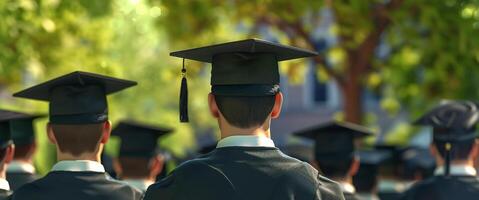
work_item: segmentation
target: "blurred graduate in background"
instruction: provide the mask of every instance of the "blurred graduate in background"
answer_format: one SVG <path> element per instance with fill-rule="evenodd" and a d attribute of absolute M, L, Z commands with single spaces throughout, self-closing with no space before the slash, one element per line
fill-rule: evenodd
<path fill-rule="evenodd" d="M 116 172 L 121 180 L 142 191 L 145 192 L 148 187 L 156 181 L 156 177 L 164 170 L 164 165 L 165 157 L 160 152 L 158 146 L 158 140 L 160 137 L 172 132 L 172 129 L 155 126 L 128 120 L 123 120 L 112 130 L 112 135 L 118 136 L 121 139 L 119 155 L 114 165 Z"/>

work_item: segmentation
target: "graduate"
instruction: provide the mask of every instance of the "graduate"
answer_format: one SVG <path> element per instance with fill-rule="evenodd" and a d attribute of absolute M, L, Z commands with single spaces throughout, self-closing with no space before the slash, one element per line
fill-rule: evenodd
<path fill-rule="evenodd" d="M 15 146 L 15 152 L 13 161 L 9 165 L 7 169 L 7 180 L 9 181 L 11 189 L 14 191 L 25 184 L 32 182 L 38 178 L 38 175 L 36 174 L 36 170 L 33 164 L 33 157 L 36 152 L 36 147 L 37 147 L 35 139 L 34 121 L 39 118 L 44 116 L 40 115 L 29 115 L 25 114 L 26 117 L 21 119 L 16 119 L 10 120 L 10 125 L 13 142 Z"/>
<path fill-rule="evenodd" d="M 377 193 L 377 189 L 379 178 L 379 169 L 380 165 L 391 157 L 389 153 L 385 151 L 375 150 L 364 150 L 358 152 L 360 159 L 360 166 L 358 171 L 353 178 L 353 184 L 356 190 L 356 194 L 359 199 L 364 200 L 379 200 L 379 197 Z"/>
<path fill-rule="evenodd" d="M 315 199 L 328 200 L 343 199 L 341 191 L 338 185 L 332 181 L 319 175 L 317 171 L 310 165 L 285 155 L 277 148 L 271 139 L 270 124 L 272 119 L 279 117 L 283 98 L 280 92 L 278 62 L 286 60 L 315 56 L 315 52 L 256 39 L 244 40 L 174 52 L 169 55 L 203 62 L 212 63 L 211 92 L 208 96 L 211 115 L 217 119 L 221 134 L 221 138 L 218 142 L 216 149 L 201 157 L 187 162 L 176 168 L 168 177 L 150 186 L 145 195 L 145 200 L 193 199 L 198 200 L 244 200 L 308 200 Z M 188 121 L 186 65 L 183 69 L 184 76 L 180 93 L 180 121 L 184 122 Z"/>
<path fill-rule="evenodd" d="M 6 178 L 6 172 L 9 164 L 13 160 L 14 152 L 14 145 L 11 136 L 10 120 L 19 119 L 23 119 L 28 118 L 28 115 L 21 113 L 16 112 L 7 110 L 0 110 L 0 200 L 8 199 L 12 192 L 9 183 Z"/>
<path fill-rule="evenodd" d="M 160 153 L 158 147 L 158 139 L 163 136 L 173 131 L 172 129 L 154 126 L 141 123 L 129 120 L 123 120 L 112 130 L 112 135 L 118 136 L 121 139 L 119 155 L 116 161 L 116 172 L 121 180 L 138 189 L 145 192 L 148 187 L 156 181 L 156 177 L 164 170 L 164 164 L 165 158 Z"/>
<path fill-rule="evenodd" d="M 126 200 L 141 199 L 142 192 L 126 184 L 112 179 L 105 171 L 100 159 L 105 143 L 109 140 L 111 129 L 111 124 L 108 120 L 108 110 L 107 95 L 111 94 L 136 85 L 136 82 L 85 72 L 74 72 L 37 85 L 14 94 L 15 97 L 19 97 L 49 102 L 49 122 L 47 126 L 48 139 L 56 146 L 58 161 L 46 176 L 23 186 L 16 190 L 13 196 L 13 200 L 49 200 L 54 199 L 83 200 Z"/>
<path fill-rule="evenodd" d="M 356 194 L 356 190 L 352 182 L 352 178 L 357 172 L 359 168 L 359 157 L 356 152 L 358 139 L 373 135 L 371 131 L 364 127 L 354 124 L 346 122 L 341 122 L 333 120 L 319 125 L 304 129 L 294 133 L 294 135 L 305 138 L 311 139 L 315 141 L 314 150 L 314 163 L 324 176 L 340 183 L 344 196 L 346 200 L 356 200 L 360 198 Z"/>
<path fill-rule="evenodd" d="M 476 140 L 476 132 L 475 128 L 479 117 L 478 107 L 474 102 L 466 101 L 448 101 L 436 107 L 417 120 L 414 124 L 425 126 L 432 127 L 433 136 L 433 140 L 430 147 L 432 154 L 436 157 L 437 166 L 433 177 L 417 183 L 401 196 L 400 200 L 448 200 L 452 199 L 469 200 L 478 199 L 479 195 L 479 179 L 473 165 L 479 153 L 479 146 Z"/>

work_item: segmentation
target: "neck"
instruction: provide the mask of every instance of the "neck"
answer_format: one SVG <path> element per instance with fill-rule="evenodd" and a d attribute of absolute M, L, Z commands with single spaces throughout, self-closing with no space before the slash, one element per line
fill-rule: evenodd
<path fill-rule="evenodd" d="M 25 163 L 32 164 L 33 163 L 31 159 L 19 158 L 13 160 L 14 162 Z"/>
<path fill-rule="evenodd" d="M 341 183 L 345 183 L 352 184 L 352 177 L 348 176 L 347 177 L 343 177 L 339 178 L 340 177 L 331 178 L 334 180 Z"/>
<path fill-rule="evenodd" d="M 155 180 L 155 178 L 149 177 L 132 176 L 131 176 L 122 176 L 122 180 L 137 180 L 150 181 L 154 182 Z"/>
<path fill-rule="evenodd" d="M 0 165 L 0 179 L 6 179 L 6 170 L 8 166 L 6 166 L 8 165 L 4 163 L 6 162 L 1 162 Z"/>
<path fill-rule="evenodd" d="M 471 159 L 467 160 L 455 160 L 451 161 L 451 165 L 459 165 L 471 167 L 474 167 L 474 161 Z M 437 166 L 440 167 L 445 165 L 445 163 L 443 159 L 436 159 L 437 161 Z"/>
<path fill-rule="evenodd" d="M 266 120 L 264 124 L 257 126 L 249 128 L 240 128 L 230 125 L 224 118 L 219 120 L 219 123 L 221 135 L 221 139 L 231 136 L 263 136 L 269 138 L 271 137 L 270 128 L 270 120 Z"/>
<path fill-rule="evenodd" d="M 92 153 L 88 152 L 89 153 L 83 153 L 79 155 L 72 155 L 74 154 L 58 151 L 57 152 L 57 160 L 59 161 L 78 160 L 87 160 L 92 161 L 101 162 L 101 151 Z"/>

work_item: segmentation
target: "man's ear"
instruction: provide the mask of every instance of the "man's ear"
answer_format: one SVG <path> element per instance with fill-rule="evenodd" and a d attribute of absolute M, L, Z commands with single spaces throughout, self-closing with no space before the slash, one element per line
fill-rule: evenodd
<path fill-rule="evenodd" d="M 274 119 L 279 117 L 282 109 L 283 98 L 283 94 L 280 92 L 275 95 L 275 101 L 271 114 L 271 118 Z"/>
<path fill-rule="evenodd" d="M 479 144 L 477 140 L 475 140 L 473 146 L 471 150 L 470 157 L 470 158 L 474 160 L 477 159 L 477 158 L 479 154 Z"/>
<path fill-rule="evenodd" d="M 165 159 L 164 161 L 164 156 L 160 155 L 156 155 L 158 156 L 153 157 L 150 162 L 150 177 L 153 178 L 154 178 L 160 174 L 164 169 L 163 170 L 164 166 Z"/>
<path fill-rule="evenodd" d="M 47 125 L 47 134 L 48 138 L 51 143 L 56 145 L 57 143 L 55 135 L 54 135 L 52 126 L 49 122 Z"/>
<path fill-rule="evenodd" d="M 111 122 L 108 120 L 103 123 L 102 130 L 102 137 L 100 142 L 103 144 L 106 144 L 108 141 L 109 140 L 112 128 L 111 126 Z"/>
<path fill-rule="evenodd" d="M 5 163 L 7 164 L 11 162 L 13 160 L 14 156 L 14 150 L 15 148 L 13 144 L 10 144 L 6 149 L 5 159 Z"/>
<path fill-rule="evenodd" d="M 354 157 L 352 162 L 348 173 L 351 177 L 352 176 L 356 175 L 360 167 L 360 159 L 358 157 Z"/>
<path fill-rule="evenodd" d="M 219 118 L 219 111 L 218 107 L 216 103 L 215 96 L 211 93 L 209 93 L 208 96 L 208 103 L 210 112 L 213 117 L 218 118 Z"/>

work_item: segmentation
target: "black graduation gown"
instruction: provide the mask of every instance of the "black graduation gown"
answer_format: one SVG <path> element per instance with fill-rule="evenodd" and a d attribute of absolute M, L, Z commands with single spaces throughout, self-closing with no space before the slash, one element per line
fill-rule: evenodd
<path fill-rule="evenodd" d="M 141 199 L 142 193 L 138 190 L 122 182 L 113 179 L 105 173 L 93 172 L 78 172 L 58 171 L 54 171 L 49 173 L 44 177 L 23 186 L 13 193 L 13 199 L 18 200 L 53 200 L 51 199 L 60 200 L 62 199 L 73 200 L 137 200 Z"/>
<path fill-rule="evenodd" d="M 0 200 L 5 200 L 9 199 L 10 195 L 11 195 L 11 191 L 0 189 Z"/>
<path fill-rule="evenodd" d="M 412 188 L 407 191 L 401 196 L 400 200 L 466 200 L 475 200 L 479 199 L 479 178 L 472 176 L 452 176 L 448 177 L 444 176 L 435 176 L 423 181 L 415 184 Z"/>
<path fill-rule="evenodd" d="M 25 172 L 7 172 L 7 181 L 9 182 L 11 189 L 11 190 L 15 191 L 16 190 L 25 184 L 35 181 L 39 177 L 35 174 L 33 174 Z"/>
<path fill-rule="evenodd" d="M 344 192 L 344 194 L 345 200 L 360 200 L 360 199 L 356 194 L 352 193 Z"/>
<path fill-rule="evenodd" d="M 179 166 L 167 177 L 149 187 L 145 195 L 145 200 L 226 200 L 329 200 L 344 199 L 339 184 L 319 175 L 315 169 L 306 163 L 285 155 L 276 148 L 264 147 L 223 147 L 215 150 L 199 158 L 187 162 Z"/>

